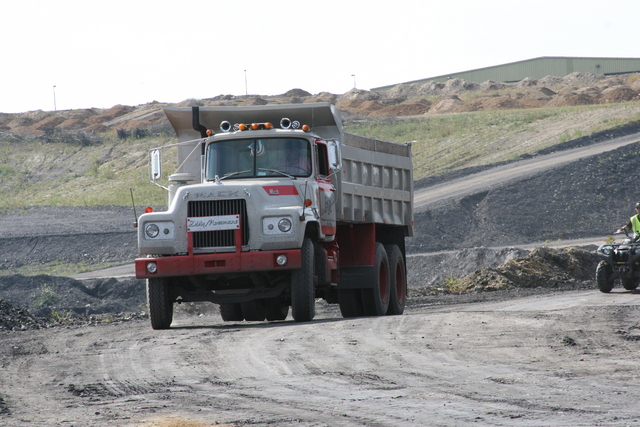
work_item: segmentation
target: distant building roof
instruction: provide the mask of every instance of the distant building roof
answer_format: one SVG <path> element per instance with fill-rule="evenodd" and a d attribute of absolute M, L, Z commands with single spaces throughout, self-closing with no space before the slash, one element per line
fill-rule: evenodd
<path fill-rule="evenodd" d="M 385 91 L 399 84 L 424 83 L 432 81 L 441 82 L 454 78 L 458 78 L 477 83 L 481 83 L 489 80 L 505 82 L 516 82 L 528 77 L 538 79 L 548 76 L 555 76 L 562 77 L 575 72 L 591 72 L 596 74 L 607 75 L 626 74 L 640 72 L 640 58 L 579 57 L 540 57 L 531 59 L 455 73 L 451 73 L 443 75 L 417 80 L 374 88 L 371 90 L 378 91 Z"/>

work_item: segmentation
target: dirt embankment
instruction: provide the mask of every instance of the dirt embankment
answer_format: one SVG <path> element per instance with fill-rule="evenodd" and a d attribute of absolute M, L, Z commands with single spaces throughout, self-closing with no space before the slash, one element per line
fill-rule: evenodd
<path fill-rule="evenodd" d="M 177 104 L 154 102 L 137 106 L 117 105 L 109 109 L 95 109 L 52 111 L 33 111 L 16 114 L 0 113 L 0 133 L 19 135 L 47 137 L 59 133 L 116 131 L 136 134 L 170 129 L 161 108 L 168 105 L 187 106 L 239 106 L 328 102 L 335 104 L 346 115 L 380 117 L 454 113 L 487 110 L 517 109 L 615 103 L 638 100 L 640 89 L 640 74 L 604 77 L 593 73 L 573 73 L 564 77 L 549 76 L 538 80 L 528 78 L 516 83 L 505 83 L 489 81 L 478 84 L 459 79 L 452 79 L 444 83 L 435 82 L 398 85 L 385 92 L 381 92 L 353 89 L 341 95 L 324 92 L 314 95 L 300 89 L 293 89 L 279 96 L 242 96 L 224 95 L 198 100 L 186 100 Z"/>

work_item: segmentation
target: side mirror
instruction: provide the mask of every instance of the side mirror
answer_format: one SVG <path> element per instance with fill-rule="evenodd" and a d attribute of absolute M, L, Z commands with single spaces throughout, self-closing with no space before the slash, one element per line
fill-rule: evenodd
<path fill-rule="evenodd" d="M 340 170 L 342 167 L 339 142 L 336 140 L 328 141 L 328 146 L 329 150 L 328 152 L 329 156 L 330 166 L 334 173 Z"/>
<path fill-rule="evenodd" d="M 162 170 L 161 153 L 159 149 L 154 149 L 150 151 L 151 181 L 156 181 L 162 177 Z"/>

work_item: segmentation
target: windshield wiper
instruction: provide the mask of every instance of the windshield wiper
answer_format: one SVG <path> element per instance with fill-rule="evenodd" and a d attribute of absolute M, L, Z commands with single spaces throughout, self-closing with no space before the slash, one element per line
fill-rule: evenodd
<path fill-rule="evenodd" d="M 297 178 L 280 170 L 274 169 L 263 168 L 259 168 L 259 170 L 273 172 L 273 173 L 277 173 L 281 175 L 285 176 L 294 180 L 298 179 Z"/>
<path fill-rule="evenodd" d="M 242 171 L 239 171 L 228 173 L 219 178 L 220 181 L 233 176 L 239 175 L 244 173 L 251 172 L 251 170 L 246 170 Z M 212 179 L 215 180 L 216 180 L 217 176 L 216 174 L 216 178 Z M 211 181 L 211 179 L 208 180 Z"/>

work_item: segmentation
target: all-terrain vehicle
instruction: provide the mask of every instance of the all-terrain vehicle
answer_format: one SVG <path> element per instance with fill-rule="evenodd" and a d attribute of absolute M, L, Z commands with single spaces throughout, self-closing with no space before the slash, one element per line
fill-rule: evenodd
<path fill-rule="evenodd" d="M 597 253 L 602 259 L 598 264 L 596 270 L 596 280 L 599 290 L 604 293 L 608 293 L 613 289 L 615 280 L 619 280 L 623 288 L 627 290 L 633 290 L 637 288 L 640 283 L 640 239 L 630 234 L 625 228 L 624 232 L 627 237 L 621 244 L 606 244 L 598 247 Z"/>

